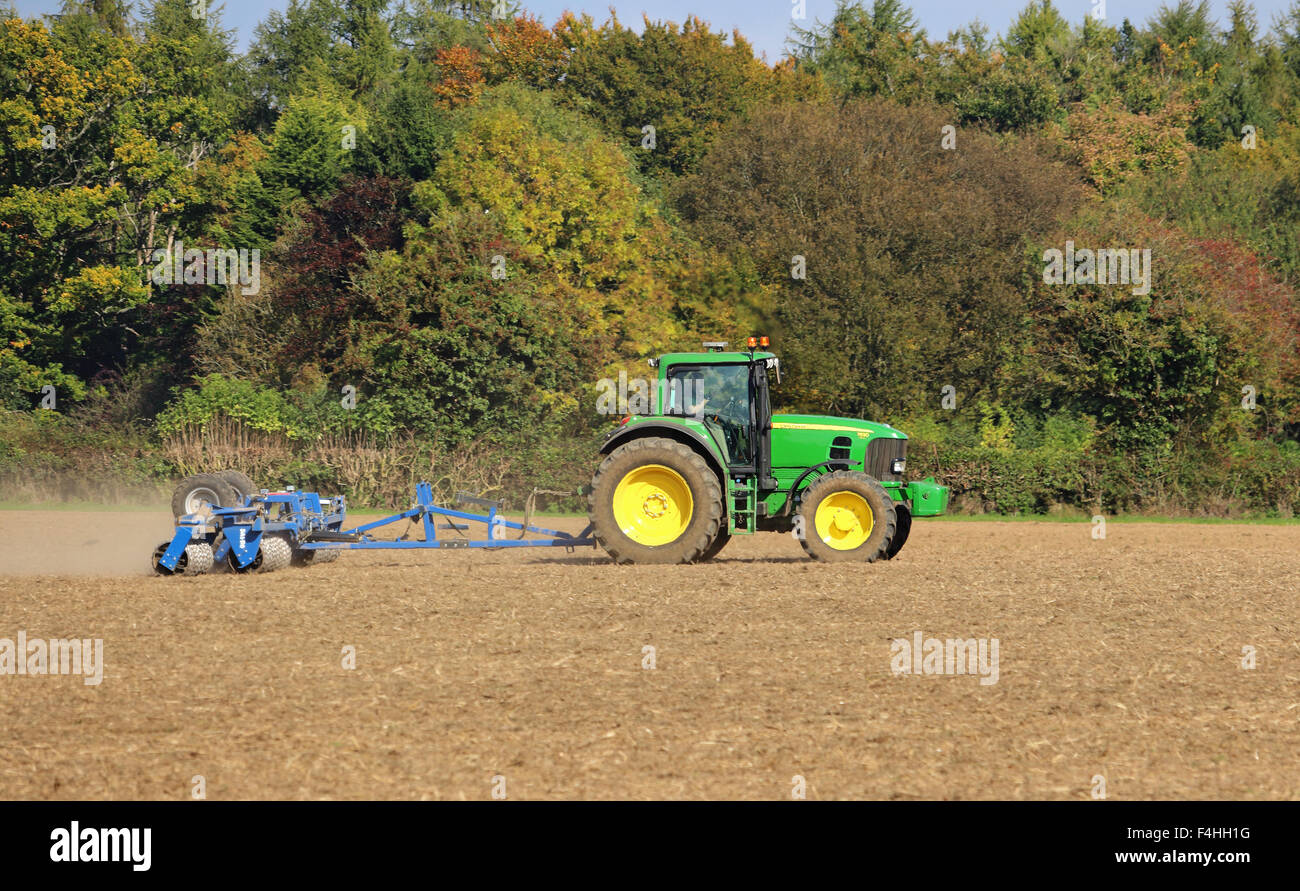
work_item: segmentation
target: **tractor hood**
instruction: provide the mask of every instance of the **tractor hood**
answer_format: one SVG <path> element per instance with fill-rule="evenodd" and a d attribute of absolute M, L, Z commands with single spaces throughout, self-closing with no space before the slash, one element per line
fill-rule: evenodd
<path fill-rule="evenodd" d="M 785 430 L 819 431 L 829 435 L 836 433 L 853 435 L 857 438 L 866 439 L 877 437 L 897 439 L 907 439 L 906 434 L 888 425 L 864 420 L 815 415 L 772 414 L 772 427 L 774 431 Z"/>

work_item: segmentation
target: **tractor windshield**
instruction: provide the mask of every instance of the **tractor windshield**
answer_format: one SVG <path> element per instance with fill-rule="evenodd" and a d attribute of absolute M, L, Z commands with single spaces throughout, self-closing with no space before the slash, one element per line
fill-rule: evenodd
<path fill-rule="evenodd" d="M 713 430 L 725 442 L 731 464 L 752 463 L 750 438 L 751 408 L 750 366 L 746 364 L 675 365 L 668 370 L 664 414 L 697 417 Z"/>

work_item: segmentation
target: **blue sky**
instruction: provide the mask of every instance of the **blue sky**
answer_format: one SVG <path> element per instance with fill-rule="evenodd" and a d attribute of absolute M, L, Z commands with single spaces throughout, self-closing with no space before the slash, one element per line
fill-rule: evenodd
<path fill-rule="evenodd" d="M 565 10 L 588 13 L 599 22 L 606 19 L 612 6 L 623 23 L 639 28 L 643 12 L 655 20 L 679 21 L 694 13 L 721 30 L 739 29 L 771 63 L 781 57 L 791 22 L 792 0 L 603 0 L 587 3 L 576 0 L 525 0 L 524 7 L 550 24 Z M 919 0 L 910 4 L 926 30 L 932 37 L 943 37 L 949 31 L 978 18 L 999 34 L 1030 0 L 985 0 L 975 3 L 952 0 Z M 222 19 L 226 27 L 236 30 L 240 49 L 245 48 L 255 26 L 271 8 L 283 9 L 288 0 L 225 0 Z M 1105 0 L 1107 20 L 1118 25 L 1125 17 L 1142 24 L 1162 5 L 1163 0 Z M 1290 6 L 1291 0 L 1258 0 L 1255 5 L 1262 31 L 1270 29 L 1274 16 Z M 59 0 L 13 0 L 19 13 L 27 17 L 57 11 Z M 815 19 L 826 21 L 833 13 L 835 0 L 806 0 L 806 21 L 798 23 L 805 27 Z M 1079 22 L 1090 9 L 1090 0 L 1058 0 L 1057 6 L 1070 21 Z M 1211 8 L 1223 24 L 1227 20 L 1227 0 L 1212 0 Z M 220 0 L 209 0 L 212 6 L 220 6 Z"/>

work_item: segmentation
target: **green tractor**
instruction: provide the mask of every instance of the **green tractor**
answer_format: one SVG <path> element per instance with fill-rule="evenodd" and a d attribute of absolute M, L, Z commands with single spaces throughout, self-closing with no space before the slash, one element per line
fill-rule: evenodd
<path fill-rule="evenodd" d="M 932 480 L 904 482 L 907 437 L 887 424 L 826 416 L 772 414 L 769 381 L 780 382 L 779 359 L 765 350 L 769 339 L 750 337 L 746 352 L 727 351 L 725 343 L 706 343 L 703 353 L 670 353 L 650 362 L 659 374 L 648 413 L 631 413 L 608 435 L 600 450 L 605 457 L 594 476 L 589 496 L 590 519 L 599 544 L 619 563 L 690 563 L 714 558 L 733 536 L 765 531 L 794 532 L 809 556 L 824 561 L 871 561 L 894 558 L 908 538 L 913 518 L 941 515 L 947 507 L 948 489 Z"/>

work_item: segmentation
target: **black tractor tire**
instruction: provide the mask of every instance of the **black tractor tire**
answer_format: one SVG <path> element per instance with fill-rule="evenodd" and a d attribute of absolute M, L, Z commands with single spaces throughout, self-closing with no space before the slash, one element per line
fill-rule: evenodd
<path fill-rule="evenodd" d="M 184 478 L 174 491 L 171 503 L 174 517 L 178 518 L 187 514 L 204 512 L 204 504 L 216 507 L 231 507 L 239 504 L 239 495 L 233 486 L 219 474 L 197 474 Z"/>
<path fill-rule="evenodd" d="M 804 550 L 816 560 L 827 562 L 872 562 L 885 556 L 896 531 L 897 516 L 893 500 L 877 480 L 864 473 L 851 471 L 835 471 L 819 478 L 804 490 L 799 508 L 804 534 L 799 538 Z M 856 547 L 843 549 L 833 547 L 819 536 L 815 520 L 818 507 L 828 498 L 840 492 L 852 493 L 865 501 L 871 513 L 872 527 L 864 541 Z"/>
<path fill-rule="evenodd" d="M 910 509 L 905 503 L 895 503 L 896 519 L 896 530 L 885 555 L 885 559 L 893 559 L 899 552 L 909 537 L 912 521 Z"/>
<path fill-rule="evenodd" d="M 731 535 L 726 529 L 726 521 L 724 520 L 718 533 L 713 542 L 700 557 L 697 562 L 705 562 L 714 559 L 729 542 Z"/>
<path fill-rule="evenodd" d="M 249 476 L 239 471 L 233 470 L 225 470 L 217 474 L 231 485 L 240 497 L 249 497 L 259 494 L 260 490 Z"/>
<path fill-rule="evenodd" d="M 597 541 L 618 564 L 687 564 L 701 559 L 718 537 L 720 529 L 725 529 L 722 489 L 718 478 L 702 456 L 681 442 L 661 437 L 645 437 L 622 445 L 606 457 L 594 474 L 589 496 L 589 516 Z M 682 532 L 674 540 L 655 545 L 640 544 L 625 533 L 615 518 L 614 495 L 619 484 L 629 473 L 648 465 L 658 465 L 674 471 L 688 486 L 691 502 L 691 513 Z"/>

